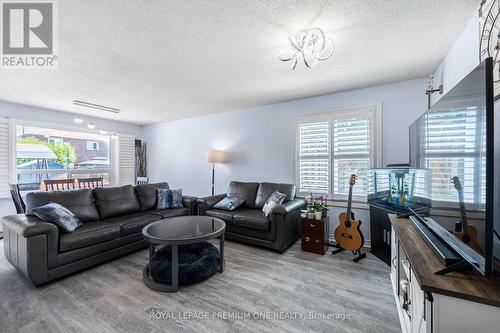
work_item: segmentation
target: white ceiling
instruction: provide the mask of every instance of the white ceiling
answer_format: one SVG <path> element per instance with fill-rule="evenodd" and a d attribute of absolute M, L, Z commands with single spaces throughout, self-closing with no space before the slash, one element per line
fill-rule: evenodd
<path fill-rule="evenodd" d="M 123 111 L 114 119 L 140 124 L 144 124 L 208 114 L 378 84 L 423 77 L 434 70 L 462 29 L 478 8 L 479 0 L 360 0 L 300 1 L 260 0 L 176 1 L 154 0 L 147 1 L 129 0 L 59 0 L 59 68 L 52 70 L 38 70 L 0 69 L 0 99 L 7 101 L 108 118 L 113 116 L 71 105 L 75 99 L 117 108 Z M 330 60 L 319 63 L 314 69 L 305 69 L 303 65 L 293 72 L 288 64 L 278 60 L 279 50 L 287 46 L 287 35 L 302 29 L 316 26 L 322 28 L 336 43 L 336 52 Z"/>

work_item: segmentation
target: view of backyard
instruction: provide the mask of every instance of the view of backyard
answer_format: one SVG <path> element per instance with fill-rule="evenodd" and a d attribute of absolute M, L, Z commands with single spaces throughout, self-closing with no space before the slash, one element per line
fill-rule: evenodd
<path fill-rule="evenodd" d="M 16 170 L 18 183 L 23 190 L 43 189 L 43 180 L 56 179 L 65 179 L 97 177 L 103 177 L 106 185 L 110 170 L 109 145 L 110 141 L 108 136 L 90 133 L 17 125 L 16 130 Z"/>

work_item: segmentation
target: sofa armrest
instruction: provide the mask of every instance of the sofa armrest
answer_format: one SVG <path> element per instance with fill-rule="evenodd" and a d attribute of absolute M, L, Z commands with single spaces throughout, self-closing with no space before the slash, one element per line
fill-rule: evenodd
<path fill-rule="evenodd" d="M 214 206 L 217 203 L 226 197 L 226 194 L 216 194 L 218 195 L 209 196 L 201 198 L 198 199 L 198 203 L 201 203 L 206 205 L 210 208 Z"/>
<path fill-rule="evenodd" d="M 307 202 L 304 199 L 300 198 L 296 198 L 296 199 L 288 201 L 273 209 L 274 210 L 270 213 L 284 216 L 291 213 L 296 210 L 302 209 L 307 206 Z"/>
<path fill-rule="evenodd" d="M 49 269 L 56 267 L 59 233 L 56 225 L 42 221 L 34 216 L 29 216 L 22 214 L 1 217 L 4 236 L 4 253 L 8 261 L 36 286 L 40 285 L 49 281 Z"/>
<path fill-rule="evenodd" d="M 26 238 L 33 237 L 39 235 L 53 233 L 58 233 L 58 229 L 56 225 L 41 220 L 35 216 L 31 216 L 23 214 L 19 214 L 15 215 L 12 215 L 0 218 L 4 229 L 8 229 Z"/>
<path fill-rule="evenodd" d="M 189 208 L 192 216 L 193 215 L 194 215 L 198 197 L 192 196 L 184 195 L 182 196 L 183 202 L 183 206 Z"/>

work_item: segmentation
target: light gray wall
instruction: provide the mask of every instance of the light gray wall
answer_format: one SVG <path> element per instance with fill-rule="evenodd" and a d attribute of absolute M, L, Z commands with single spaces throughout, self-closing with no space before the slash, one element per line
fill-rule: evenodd
<path fill-rule="evenodd" d="M 444 93 L 441 95 L 437 93 L 433 94 L 432 98 L 433 104 L 437 101 L 456 85 L 476 67 L 479 65 L 479 16 L 475 14 L 461 32 L 443 60 L 434 73 L 434 87 L 436 88 L 442 83 L 444 88 Z"/>
<path fill-rule="evenodd" d="M 383 109 L 383 128 L 382 157 L 383 163 L 408 163 L 408 126 L 426 110 L 425 79 L 418 79 L 327 95 L 296 100 L 276 104 L 145 126 L 143 132 L 144 139 L 152 145 L 149 154 L 149 175 L 152 181 L 168 181 L 173 187 L 182 188 L 186 194 L 205 196 L 210 194 L 211 174 L 211 165 L 205 162 L 205 152 L 211 148 L 227 150 L 232 158 L 228 164 L 216 165 L 216 193 L 224 193 L 230 180 L 286 182 L 294 183 L 294 118 L 297 116 L 335 110 L 341 108 L 370 104 L 381 102 Z M 354 209 L 356 216 L 364 221 L 363 230 L 365 237 L 369 237 L 369 215 L 367 209 Z M 335 208 L 330 211 L 332 233 L 337 224 L 337 217 L 340 212 L 340 208 Z"/>

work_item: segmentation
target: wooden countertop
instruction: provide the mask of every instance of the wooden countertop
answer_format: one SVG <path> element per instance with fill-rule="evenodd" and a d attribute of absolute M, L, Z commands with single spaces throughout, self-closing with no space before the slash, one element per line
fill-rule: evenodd
<path fill-rule="evenodd" d="M 432 250 L 411 224 L 408 218 L 398 218 L 393 214 L 389 214 L 389 217 L 398 239 L 407 256 L 412 268 L 421 287 L 424 291 L 441 294 L 496 306 L 500 307 L 500 284 L 472 272 L 459 273 L 455 272 L 444 275 L 436 275 L 435 273 L 445 267 Z"/>

